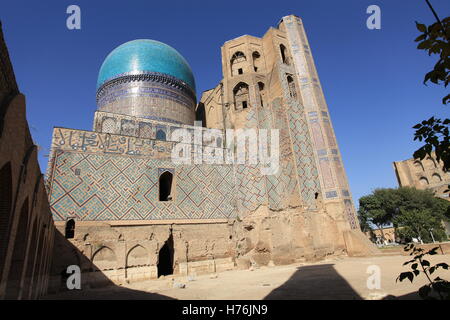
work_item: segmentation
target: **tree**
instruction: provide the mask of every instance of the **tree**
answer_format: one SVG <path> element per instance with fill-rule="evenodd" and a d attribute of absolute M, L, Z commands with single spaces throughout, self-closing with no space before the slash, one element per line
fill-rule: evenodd
<path fill-rule="evenodd" d="M 436 240 L 443 240 L 446 238 L 444 229 L 442 225 L 442 220 L 446 220 L 450 205 L 448 201 L 435 197 L 431 190 L 420 190 L 408 187 L 402 187 L 397 189 L 385 188 L 373 190 L 372 194 L 360 198 L 359 203 L 359 215 L 379 228 L 384 239 L 383 227 L 392 224 L 396 230 L 396 234 L 407 239 L 420 237 L 425 241 L 432 241 L 430 233 L 431 229 Z"/>
<path fill-rule="evenodd" d="M 443 84 L 446 88 L 450 81 L 450 17 L 445 18 L 441 21 L 428 0 L 425 0 L 436 18 L 436 22 L 429 26 L 416 22 L 416 27 L 422 33 L 414 40 L 419 43 L 417 47 L 420 50 L 426 50 L 431 57 L 432 54 L 439 56 L 438 60 L 431 71 L 426 74 L 424 78 L 424 84 L 431 82 L 438 85 Z M 414 140 L 424 141 L 426 144 L 414 152 L 414 158 L 424 159 L 428 153 L 430 156 L 434 149 L 437 161 L 442 161 L 444 171 L 450 170 L 450 144 L 449 133 L 450 119 L 438 119 L 431 117 L 430 119 L 422 121 L 413 127 L 416 131 L 414 135 Z M 445 106 L 450 100 L 450 93 L 441 100 Z"/>
<path fill-rule="evenodd" d="M 383 227 L 387 226 L 392 222 L 392 218 L 395 211 L 393 208 L 395 207 L 394 203 L 398 202 L 394 200 L 395 194 L 394 189 L 375 189 L 371 195 L 364 196 L 359 199 L 359 208 L 358 212 L 362 220 L 375 225 L 380 231 L 383 239 L 385 238 L 384 236 Z"/>
<path fill-rule="evenodd" d="M 420 210 L 416 209 L 405 210 L 394 219 L 396 224 L 403 227 L 397 230 L 398 236 L 403 239 L 407 239 L 418 238 L 425 242 L 433 242 L 433 238 L 431 236 L 431 231 L 433 234 L 434 240 L 439 241 L 446 240 L 446 235 L 443 227 L 441 223 L 442 219 L 438 216 L 433 214 L 430 209 L 424 209 Z"/>

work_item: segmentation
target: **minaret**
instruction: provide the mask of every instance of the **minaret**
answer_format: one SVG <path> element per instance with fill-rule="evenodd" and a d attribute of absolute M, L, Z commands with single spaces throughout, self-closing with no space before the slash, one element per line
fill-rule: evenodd
<path fill-rule="evenodd" d="M 316 68 L 314 62 L 309 44 L 302 21 L 298 16 L 290 15 L 282 18 L 278 28 L 286 33 L 293 64 L 295 67 L 296 82 L 299 83 L 301 99 L 307 119 L 310 134 L 312 138 L 314 151 L 314 155 L 319 173 L 322 194 L 325 205 L 332 212 L 338 210 L 340 211 L 339 207 L 343 207 L 345 214 L 345 219 L 347 219 L 352 229 L 358 229 L 359 225 L 356 217 L 354 208 L 345 171 L 343 166 L 342 159 L 332 125 L 327 105 L 322 90 Z"/>

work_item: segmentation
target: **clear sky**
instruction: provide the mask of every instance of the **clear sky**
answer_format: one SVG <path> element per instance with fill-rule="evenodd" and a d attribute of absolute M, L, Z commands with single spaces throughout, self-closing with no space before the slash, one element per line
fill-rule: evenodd
<path fill-rule="evenodd" d="M 422 84 L 424 74 L 432 68 L 436 59 L 417 49 L 413 40 L 418 36 L 414 20 L 429 24 L 435 21 L 424 0 L 391 0 L 377 1 L 356 0 L 234 1 L 155 1 L 45 0 L 39 1 L 5 0 L 0 3 L 0 17 L 19 87 L 27 98 L 27 116 L 35 142 L 42 148 L 39 157 L 42 171 L 46 169 L 52 130 L 54 126 L 91 130 L 93 121 L 97 74 L 106 55 L 117 46 L 132 39 L 147 38 L 162 41 L 176 48 L 189 62 L 194 72 L 199 98 L 202 91 L 214 87 L 222 78 L 220 47 L 226 41 L 245 34 L 261 37 L 270 26 L 276 26 L 280 18 L 293 13 L 303 19 L 334 126 L 355 202 L 376 187 L 396 187 L 397 183 L 391 162 L 409 158 L 420 145 L 413 142 L 413 125 L 433 115 L 448 117 L 449 110 L 439 102 L 446 92 L 443 87 Z M 81 7 L 81 30 L 67 30 L 66 25 L 66 9 L 71 3 Z M 381 30 L 369 30 L 366 26 L 367 6 L 377 4 L 381 9 Z M 441 17 L 450 15 L 450 0 L 430 0 Z"/>

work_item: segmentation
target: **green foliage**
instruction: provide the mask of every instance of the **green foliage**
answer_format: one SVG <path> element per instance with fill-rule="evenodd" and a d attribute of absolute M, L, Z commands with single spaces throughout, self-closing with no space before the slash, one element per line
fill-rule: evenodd
<path fill-rule="evenodd" d="M 406 252 L 410 251 L 409 255 L 414 256 L 412 260 L 406 261 L 403 265 L 410 265 L 411 271 L 403 272 L 398 276 L 396 280 L 401 282 L 406 279 L 412 281 L 421 274 L 425 275 L 429 283 L 421 287 L 418 292 L 421 298 L 425 300 L 435 300 L 438 298 L 442 300 L 450 300 L 450 282 L 437 277 L 433 281 L 430 276 L 439 268 L 447 270 L 449 269 L 448 263 L 439 263 L 433 266 L 431 266 L 430 262 L 424 258 L 428 255 L 436 255 L 439 247 L 435 247 L 426 252 L 423 248 L 418 248 L 413 244 L 408 244 L 404 249 Z"/>
<path fill-rule="evenodd" d="M 437 22 L 427 27 L 423 24 L 416 22 L 416 27 L 422 34 L 418 36 L 415 40 L 418 44 L 417 49 L 427 51 L 429 55 L 436 54 L 440 56 L 432 71 L 428 72 L 425 76 L 424 81 L 425 85 L 429 81 L 436 84 L 443 84 L 446 88 L 450 81 L 450 44 L 449 40 L 450 36 L 450 17 L 448 17 L 439 22 Z M 450 100 L 450 94 L 443 98 L 442 102 L 445 104 Z"/>
<path fill-rule="evenodd" d="M 424 141 L 426 144 L 414 152 L 413 156 L 417 159 L 423 160 L 427 155 L 431 155 L 434 149 L 436 156 L 438 162 L 442 161 L 444 171 L 450 171 L 450 142 L 449 131 L 450 119 L 445 119 L 443 120 L 432 117 L 429 119 L 421 122 L 413 127 L 416 131 L 414 134 L 414 140 Z"/>
<path fill-rule="evenodd" d="M 358 212 L 361 220 L 369 222 L 375 225 L 380 229 L 384 226 L 392 224 L 397 228 L 397 235 L 403 238 L 409 239 L 419 237 L 426 242 L 432 242 L 430 231 L 432 231 L 436 241 L 446 240 L 446 236 L 441 221 L 446 219 L 450 206 L 449 202 L 435 197 L 432 191 L 428 190 L 420 190 L 408 187 L 402 187 L 395 189 L 390 188 L 382 189 L 376 189 L 370 195 L 364 196 L 359 199 L 359 208 Z"/>
<path fill-rule="evenodd" d="M 432 214 L 432 211 L 428 209 L 420 210 L 415 209 L 413 210 L 405 210 L 394 219 L 394 223 L 402 227 L 397 230 L 397 235 L 403 239 L 408 239 L 420 237 L 423 242 L 433 242 L 430 231 L 433 233 L 433 236 L 436 241 L 443 241 L 447 239 L 444 228 L 441 223 L 441 218 Z"/>
<path fill-rule="evenodd" d="M 439 57 L 433 69 L 424 76 L 424 83 L 431 82 L 438 85 L 443 84 L 446 88 L 450 81 L 450 17 L 441 20 L 427 27 L 423 24 L 416 22 L 416 27 L 422 34 L 418 36 L 415 40 L 418 44 L 417 49 L 427 51 L 429 55 L 438 55 Z M 424 159 L 427 154 L 431 156 L 431 151 L 435 150 L 436 157 L 438 161 L 442 160 L 444 172 L 450 170 L 450 150 L 449 131 L 450 119 L 436 119 L 433 117 L 419 123 L 412 128 L 416 129 L 414 140 L 424 141 L 426 144 L 414 152 L 414 158 Z M 447 104 L 450 100 L 450 93 L 442 99 L 442 104 Z"/>

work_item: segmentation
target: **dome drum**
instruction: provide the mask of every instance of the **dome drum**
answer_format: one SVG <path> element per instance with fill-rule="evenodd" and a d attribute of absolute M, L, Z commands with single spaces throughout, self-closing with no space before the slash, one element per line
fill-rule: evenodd
<path fill-rule="evenodd" d="M 152 40 L 141 39 L 127 42 L 116 48 L 107 56 L 100 69 L 97 85 L 96 99 L 99 111 L 114 113 L 174 123 L 193 125 L 195 118 L 195 108 L 196 102 L 194 77 L 186 60 L 173 48 L 163 43 Z"/>

